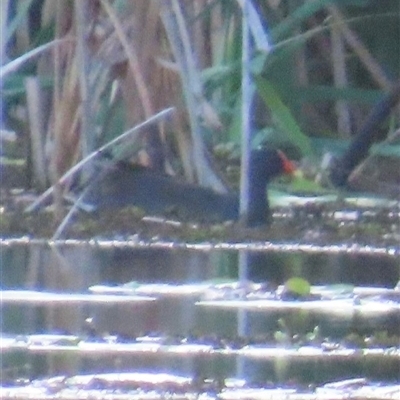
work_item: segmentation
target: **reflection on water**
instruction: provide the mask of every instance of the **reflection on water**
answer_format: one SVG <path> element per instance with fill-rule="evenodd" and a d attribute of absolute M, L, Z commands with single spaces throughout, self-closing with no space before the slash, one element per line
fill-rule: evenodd
<path fill-rule="evenodd" d="M 397 335 L 400 317 L 397 292 L 395 298 L 377 298 L 391 311 L 374 315 L 363 312 L 372 308 L 360 294 L 352 297 L 349 304 L 357 307 L 346 315 L 329 311 L 329 307 L 339 307 L 337 303 L 328 303 L 323 313 L 304 307 L 297 307 L 295 298 L 292 309 L 287 305 L 267 308 L 250 307 L 247 299 L 246 307 L 204 304 L 204 287 L 219 278 L 235 280 L 240 277 L 263 283 L 263 290 L 272 291 L 292 276 L 302 276 L 313 285 L 342 284 L 387 288 L 394 288 L 399 280 L 399 265 L 395 258 L 358 256 L 347 254 L 336 255 L 251 252 L 247 255 L 247 270 L 238 268 L 239 253 L 232 251 L 200 251 L 179 249 L 121 248 L 98 248 L 91 246 L 31 246 L 2 246 L 1 254 L 2 317 L 1 321 L 3 354 L 1 362 L 4 383 L 21 377 L 30 378 L 121 371 L 144 371 L 221 379 L 239 376 L 250 382 L 299 382 L 310 384 L 357 376 L 386 380 L 399 380 L 400 345 L 377 343 L 380 353 L 352 351 L 343 338 L 358 334 L 362 340 L 377 331 L 385 331 L 387 335 Z M 144 291 L 144 284 L 169 283 L 173 293 L 167 293 L 169 286 L 157 286 L 161 292 Z M 112 287 L 128 283 L 133 293 L 119 293 Z M 96 293 L 93 288 L 107 287 L 110 293 Z M 243 320 L 246 330 L 237 330 Z M 24 293 L 5 290 L 31 290 Z M 44 294 L 36 301 L 34 297 L 40 292 Z M 203 284 L 191 289 L 188 284 Z M 236 296 L 241 297 L 230 290 L 230 297 Z M 47 336 L 56 333 L 64 336 Z M 331 355 L 329 362 L 324 358 Z"/>

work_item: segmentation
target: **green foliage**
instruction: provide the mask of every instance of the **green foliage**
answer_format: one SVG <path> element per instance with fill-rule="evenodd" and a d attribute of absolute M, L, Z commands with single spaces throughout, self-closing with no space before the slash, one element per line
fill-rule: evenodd
<path fill-rule="evenodd" d="M 297 124 L 290 111 L 282 101 L 277 92 L 268 81 L 260 77 L 255 77 L 257 88 L 259 93 L 270 110 L 274 118 L 282 133 L 286 135 L 289 140 L 301 150 L 302 154 L 307 155 L 312 155 L 312 150 L 309 139 L 307 137 L 301 130 L 298 124 Z"/>
<path fill-rule="evenodd" d="M 17 2 L 19 3 L 14 18 L 11 20 L 6 29 L 5 37 L 4 39 L 6 42 L 10 40 L 17 30 L 21 28 L 22 25 L 24 25 L 28 14 L 29 9 L 31 6 L 34 0 L 26 0 L 22 2 Z"/>
<path fill-rule="evenodd" d="M 289 292 L 296 295 L 300 297 L 305 297 L 309 295 L 311 291 L 311 287 L 309 282 L 302 278 L 298 277 L 293 277 L 286 281 L 284 287 L 285 285 L 285 292 Z"/>
<path fill-rule="evenodd" d="M 335 0 L 317 0 L 319 1 L 306 2 L 299 6 L 298 8 L 294 9 L 289 18 L 284 19 L 271 30 L 271 35 L 275 43 L 282 39 L 293 35 L 293 31 L 294 31 L 304 22 L 309 18 L 313 16 L 318 12 L 331 3 L 335 3 Z"/>
<path fill-rule="evenodd" d="M 301 2 L 283 1 L 275 8 L 268 2 L 255 2 L 260 24 L 273 49 L 268 53 L 256 47 L 251 57 L 251 68 L 258 92 L 265 104 L 264 119 L 255 128 L 255 142 L 278 143 L 289 142 L 297 148 L 302 156 L 315 157 L 327 152 L 339 153 L 347 147 L 350 137 L 337 132 L 338 123 L 337 102 L 344 101 L 350 115 L 349 119 L 353 133 L 359 129 L 367 112 L 383 93 L 370 72 L 370 65 L 361 59 L 355 48 L 344 40 L 343 47 L 344 66 L 347 85 L 338 85 L 334 78 L 337 60 L 331 57 L 333 47 L 331 33 L 333 27 L 340 28 L 344 26 L 356 36 L 358 41 L 373 58 L 387 81 L 396 79 L 400 67 L 399 1 L 380 2 L 371 0 L 318 0 Z M 234 1 L 218 0 L 193 8 L 181 9 L 189 36 L 185 39 L 195 60 L 201 80 L 200 94 L 210 105 L 223 124 L 221 130 L 200 131 L 205 141 L 213 145 L 224 142 L 241 143 L 241 114 L 242 18 L 241 7 Z M 99 36 L 95 47 L 86 47 L 90 68 L 76 72 L 88 80 L 92 114 L 86 117 L 94 123 L 86 134 L 95 137 L 87 142 L 101 144 L 117 136 L 127 128 L 132 114 L 140 121 L 146 119 L 142 112 L 142 96 L 123 96 L 119 90 L 114 92 L 116 81 L 124 85 L 126 72 L 121 65 L 129 69 L 129 56 L 123 48 L 116 62 L 110 53 L 106 64 L 95 51 L 103 46 L 103 38 Z M 73 87 L 67 79 L 77 54 L 78 35 L 70 42 L 68 32 L 78 32 L 74 1 L 63 3 L 62 18 L 58 18 L 56 8 L 44 8 L 44 2 L 15 1 L 6 28 L 7 54 L 10 58 L 25 55 L 43 43 L 51 43 L 58 34 L 61 38 L 62 67 L 58 70 L 60 87 Z M 13 106 L 26 108 L 25 78 L 35 75 L 45 90 L 52 89 L 54 84 L 54 47 L 49 47 L 22 60 L 19 67 L 4 77 L 2 90 L 5 106 L 5 120 L 14 119 Z M 152 22 L 158 18 L 160 36 L 159 43 L 139 39 L 140 53 L 152 55 L 151 60 L 162 60 L 172 64 L 173 58 L 169 59 L 173 45 L 164 28 L 160 12 L 153 7 Z M 157 73 L 144 80 L 150 92 L 155 92 L 153 110 L 178 104 L 173 95 L 160 95 L 161 83 L 155 80 Z M 127 0 L 112 1 L 112 7 L 124 23 L 146 20 L 147 15 L 136 15 L 137 9 Z M 115 32 L 115 27 L 101 6 L 97 11 L 87 15 L 91 35 L 99 20 Z M 373 147 L 372 153 L 392 157 L 400 157 L 396 143 Z M 166 83 L 166 88 L 174 86 L 181 97 L 179 83 L 183 76 L 183 70 L 174 72 L 176 81 Z M 22 123 L 12 120 L 12 125 L 29 131 L 29 122 L 26 118 Z M 339 9 L 343 19 L 336 21 L 330 10 L 331 5 Z M 49 104 L 47 99 L 45 117 L 53 118 L 54 104 Z M 80 119 L 67 109 L 61 111 L 69 120 Z M 120 39 L 116 38 L 112 48 L 121 47 Z M 187 121 L 184 115 L 179 123 L 185 128 Z M 139 92 L 131 79 L 132 92 Z M 139 71 L 147 71 L 147 65 L 140 65 Z M 182 139 L 177 135 L 174 141 L 182 143 Z M 107 72 L 98 75 L 98 68 Z M 47 119 L 44 126 L 52 128 Z M 37 72 L 50 71 L 44 76 Z M 143 5 L 142 11 L 151 12 Z M 298 183 L 307 188 L 307 182 Z M 395 122 L 390 131 L 397 129 Z M 259 42 L 254 38 L 254 48 Z M 59 93 L 62 98 L 68 93 Z M 327 138 L 335 140 L 322 141 Z"/>
<path fill-rule="evenodd" d="M 371 152 L 371 154 L 384 156 L 389 157 L 393 157 L 400 158 L 400 145 L 394 145 L 383 143 L 376 145 L 372 147 Z"/>
<path fill-rule="evenodd" d="M 295 193 L 300 193 L 321 194 L 319 195 L 329 193 L 329 190 L 323 187 L 318 183 L 313 180 L 305 178 L 306 177 L 300 176 L 296 176 L 290 184 L 290 190 Z"/>

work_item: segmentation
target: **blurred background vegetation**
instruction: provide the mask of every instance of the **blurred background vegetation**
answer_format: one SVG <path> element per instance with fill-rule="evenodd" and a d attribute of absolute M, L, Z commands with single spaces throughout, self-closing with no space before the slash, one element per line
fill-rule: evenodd
<path fill-rule="evenodd" d="M 214 176 L 210 153 L 230 157 L 241 143 L 242 25 L 243 1 L 223 0 L 2 0 L 1 20 L 2 164 L 20 162 L 26 172 L 26 186 L 41 190 L 55 182 L 72 166 L 105 143 L 169 107 L 175 110 L 112 150 L 113 157 L 135 156 L 159 169 L 157 151 L 165 151 L 167 172 L 182 173 L 189 180 L 216 187 L 220 183 Z M 358 130 L 371 107 L 400 77 L 400 0 L 253 0 L 247 16 L 253 43 L 250 59 L 250 69 L 258 90 L 252 102 L 250 118 L 254 132 L 253 145 L 263 142 L 283 148 L 294 158 L 316 158 L 327 151 L 340 151 Z M 399 126 L 399 112 L 387 125 L 381 127 L 385 134 Z"/>

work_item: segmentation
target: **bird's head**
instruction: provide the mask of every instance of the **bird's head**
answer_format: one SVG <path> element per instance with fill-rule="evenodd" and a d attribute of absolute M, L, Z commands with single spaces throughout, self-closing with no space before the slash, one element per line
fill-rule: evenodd
<path fill-rule="evenodd" d="M 289 160 L 281 150 L 261 148 L 260 149 L 256 149 L 251 152 L 250 161 L 250 177 L 266 183 L 271 180 L 281 175 L 287 174 L 291 175 L 297 170 L 293 162 Z"/>

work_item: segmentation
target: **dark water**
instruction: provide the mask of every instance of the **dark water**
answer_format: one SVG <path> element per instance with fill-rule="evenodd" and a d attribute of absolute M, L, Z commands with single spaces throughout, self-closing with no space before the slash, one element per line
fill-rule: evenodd
<path fill-rule="evenodd" d="M 197 393 L 211 390 L 217 396 L 251 387 L 262 390 L 291 385 L 297 393 L 305 388 L 315 394 L 312 387 L 355 378 L 365 379 L 357 387 L 370 385 L 374 388 L 388 384 L 400 384 L 400 291 L 394 289 L 399 279 L 399 263 L 396 257 L 344 254 L 308 254 L 285 252 L 250 252 L 247 258 L 249 265 L 247 272 L 239 271 L 239 251 L 232 251 L 169 248 L 77 246 L 17 245 L 1 246 L 1 274 L 2 386 L 14 386 L 18 380 L 20 387 L 30 391 L 33 379 L 44 379 L 42 385 L 48 389 L 49 379 L 60 375 L 70 377 L 97 373 L 95 381 L 110 388 L 117 383 L 105 383 L 103 373 L 121 372 L 137 374 L 150 373 L 156 383 L 160 373 L 171 374 L 173 383 L 160 383 L 158 387 L 174 392 L 180 391 L 176 376 L 194 380 L 184 386 Z M 329 296 L 300 298 L 279 296 L 279 287 L 292 276 L 300 276 L 308 280 L 317 296 L 322 285 L 330 292 Z M 241 274 L 243 281 L 241 287 L 221 286 L 221 279 L 225 282 L 236 281 Z M 264 284 L 259 289 L 244 283 L 244 278 Z M 143 391 L 150 390 L 150 382 L 134 384 Z M 84 390 L 93 390 L 94 381 L 90 379 Z M 121 285 L 134 281 L 122 294 Z M 229 389 L 229 379 L 241 379 L 233 384 Z M 4 398 L 12 397 L 11 392 L 2 392 Z M 145 379 L 143 375 L 125 379 Z"/>

